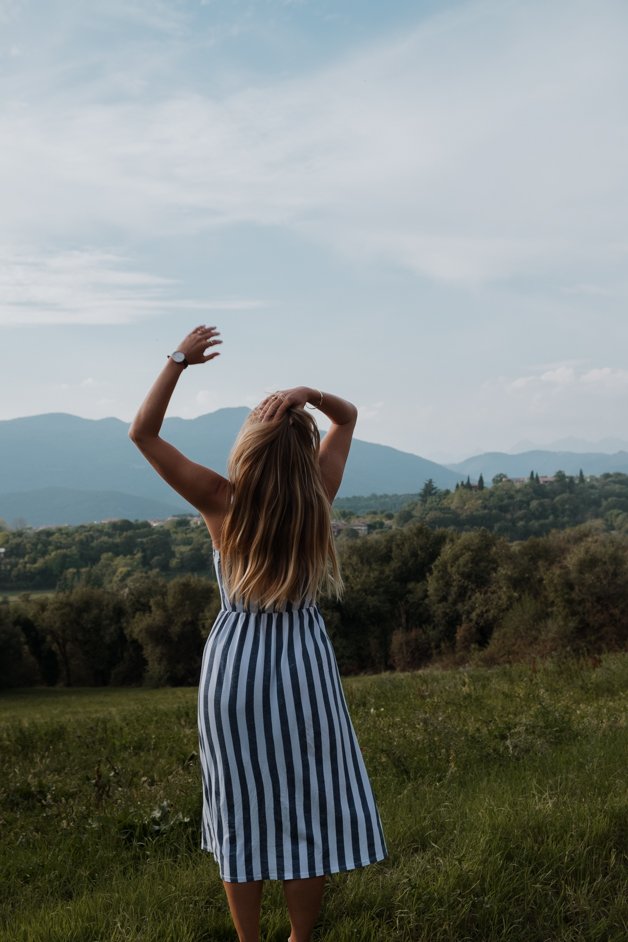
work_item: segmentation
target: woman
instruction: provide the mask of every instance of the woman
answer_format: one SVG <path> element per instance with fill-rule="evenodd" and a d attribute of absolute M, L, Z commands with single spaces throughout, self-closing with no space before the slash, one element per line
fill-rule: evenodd
<path fill-rule="evenodd" d="M 164 414 L 181 372 L 190 364 L 206 363 L 218 356 L 219 334 L 215 327 L 198 326 L 171 355 L 133 421 L 128 434 L 159 474 L 202 514 L 211 536 L 222 607 L 204 647 L 198 698 L 199 747 L 203 789 L 201 848 L 214 854 L 240 942 L 258 941 L 262 886 L 265 879 L 282 880 L 291 922 L 290 942 L 309 940 L 320 910 L 326 876 L 384 859 L 386 849 L 378 811 L 347 709 L 334 656 L 316 600 L 320 590 L 340 592 L 342 585 L 331 531 L 330 506 L 340 485 L 357 417 L 356 407 L 338 397 L 302 386 L 267 396 L 245 421 L 229 458 L 228 478 L 190 460 L 159 436 Z M 322 442 L 307 403 L 321 410 L 332 423 Z"/>

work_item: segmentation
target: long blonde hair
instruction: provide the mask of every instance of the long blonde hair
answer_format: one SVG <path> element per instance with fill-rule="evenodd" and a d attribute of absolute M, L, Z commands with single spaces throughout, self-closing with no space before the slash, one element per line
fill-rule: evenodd
<path fill-rule="evenodd" d="M 228 594 L 245 605 L 254 604 L 263 609 L 282 609 L 287 602 L 308 599 L 315 600 L 320 591 L 341 595 L 342 581 L 332 533 L 330 504 L 323 484 L 318 458 L 320 435 L 316 422 L 309 412 L 298 408 L 287 410 L 278 420 L 260 421 L 255 411 L 248 416 L 231 451 L 228 462 L 228 475 L 232 490 L 231 502 L 222 526 L 220 544 L 221 568 Z"/>

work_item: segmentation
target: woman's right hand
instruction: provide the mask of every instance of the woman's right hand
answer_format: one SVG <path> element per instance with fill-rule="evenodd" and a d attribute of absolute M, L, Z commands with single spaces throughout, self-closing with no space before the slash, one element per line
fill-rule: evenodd
<path fill-rule="evenodd" d="M 284 390 L 278 390 L 264 399 L 255 409 L 261 422 L 278 420 L 289 408 L 303 408 L 308 401 L 313 391 L 307 387 L 302 386 Z"/>

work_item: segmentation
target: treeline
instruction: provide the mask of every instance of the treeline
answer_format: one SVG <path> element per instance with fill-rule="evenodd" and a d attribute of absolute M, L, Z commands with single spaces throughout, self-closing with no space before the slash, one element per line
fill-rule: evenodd
<path fill-rule="evenodd" d="M 0 532 L 0 592 L 44 590 L 54 589 L 67 590 L 78 586 L 122 588 L 132 576 L 149 572 L 169 577 L 191 574 L 206 574 L 211 568 L 211 542 L 205 524 L 194 525 L 189 517 L 183 516 L 153 527 L 148 521 L 123 520 L 72 527 L 60 527 L 35 530 L 27 529 Z"/>
<path fill-rule="evenodd" d="M 412 523 L 404 527 L 338 543 L 346 590 L 341 602 L 324 601 L 321 606 L 343 673 L 414 669 L 431 663 L 454 664 L 491 664 L 564 653 L 592 655 L 625 648 L 628 638 L 628 537 L 593 527 L 582 527 L 514 543 L 486 529 L 463 533 Z M 218 587 L 208 576 L 183 575 L 167 578 L 157 571 L 131 574 L 121 585 L 81 585 L 0 605 L 0 686 L 37 684 L 92 685 L 120 684 L 181 685 L 198 683 L 203 645 L 219 607 Z"/>
<path fill-rule="evenodd" d="M 628 533 L 628 474 L 608 473 L 598 477 L 570 476 L 558 471 L 552 480 L 544 482 L 532 473 L 526 482 L 514 482 L 505 475 L 496 475 L 488 488 L 481 479 L 478 485 L 472 485 L 470 481 L 460 484 L 454 491 L 440 490 L 430 481 L 426 482 L 421 492 L 395 515 L 394 519 L 397 526 L 419 521 L 433 528 L 447 527 L 463 532 L 484 528 L 512 540 L 524 540 L 529 537 L 546 535 L 553 530 L 570 528 L 595 520 L 600 521 L 606 530 Z"/>
<path fill-rule="evenodd" d="M 596 521 L 604 530 L 628 534 L 628 475 L 617 473 L 587 478 L 583 475 L 573 477 L 557 472 L 554 480 L 543 483 L 534 474 L 524 483 L 516 483 L 499 474 L 490 488 L 464 483 L 454 491 L 440 490 L 429 480 L 418 495 L 373 495 L 363 498 L 343 498 L 334 503 L 336 518 L 349 522 L 357 516 L 366 521 L 370 529 L 400 527 L 419 522 L 433 529 L 448 528 L 464 533 L 483 528 L 511 540 L 521 540 Z M 211 567 L 211 543 L 204 525 L 196 526 L 184 515 L 153 527 L 148 522 L 124 520 L 73 527 L 9 530 L 0 528 L 0 592 L 68 589 L 80 586 L 121 588 L 131 576 L 148 571 L 170 578 L 189 574 L 205 575 Z M 347 531 L 343 537 L 358 536 Z"/>
<path fill-rule="evenodd" d="M 130 577 L 123 589 L 82 586 L 45 596 L 22 597 L 18 602 L 0 604 L 0 687 L 35 684 L 72 686 L 141 685 L 187 685 L 198 683 L 203 642 L 220 607 L 218 587 L 205 577 L 181 576 L 169 581 L 158 575 L 144 573 Z"/>
<path fill-rule="evenodd" d="M 392 669 L 414 669 L 436 661 L 446 664 L 474 663 L 488 665 L 556 654 L 595 655 L 607 650 L 624 650 L 628 641 L 628 535 L 605 532 L 595 525 L 554 532 L 547 536 L 514 543 L 484 529 L 461 533 L 412 523 L 401 529 L 377 533 L 342 545 L 341 558 L 347 590 L 343 602 L 325 605 L 325 614 L 343 669 L 347 672 Z"/>

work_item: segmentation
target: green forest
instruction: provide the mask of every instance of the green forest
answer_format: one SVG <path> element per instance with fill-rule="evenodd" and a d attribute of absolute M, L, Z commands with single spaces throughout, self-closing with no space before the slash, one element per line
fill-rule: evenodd
<path fill-rule="evenodd" d="M 414 520 L 432 527 L 447 527 L 462 531 L 484 527 L 511 540 L 521 540 L 531 536 L 542 536 L 556 529 L 564 529 L 592 521 L 600 522 L 606 530 L 628 532 L 628 474 L 608 473 L 598 477 L 570 476 L 558 471 L 550 480 L 543 480 L 533 473 L 523 482 L 513 481 L 503 474 L 493 477 L 492 486 L 486 486 L 481 475 L 478 483 L 463 482 L 453 490 L 439 490 L 431 480 L 426 481 L 421 491 L 415 495 L 379 495 L 339 499 L 335 503 L 338 512 L 349 517 L 383 512 L 399 526 Z"/>
<path fill-rule="evenodd" d="M 604 652 L 625 649 L 628 636 L 628 475 L 610 474 L 595 479 L 560 475 L 542 484 L 534 475 L 521 484 L 499 477 L 489 487 L 467 484 L 442 493 L 431 482 L 395 512 L 385 497 L 379 510 L 375 495 L 360 508 L 339 501 L 335 512 L 338 549 L 346 588 L 341 601 L 322 600 L 321 607 L 343 674 L 414 669 L 427 665 L 490 665 L 569 652 L 595 658 Z M 0 531 L 0 686 L 195 685 L 198 680 L 203 645 L 220 605 L 211 563 L 211 540 L 198 519 L 180 516 L 158 525 L 124 520 L 76 527 Z"/>

